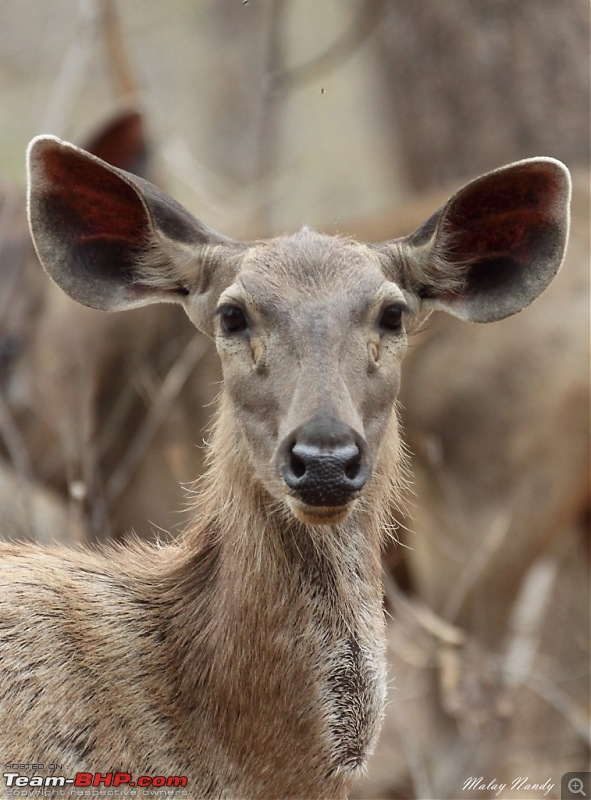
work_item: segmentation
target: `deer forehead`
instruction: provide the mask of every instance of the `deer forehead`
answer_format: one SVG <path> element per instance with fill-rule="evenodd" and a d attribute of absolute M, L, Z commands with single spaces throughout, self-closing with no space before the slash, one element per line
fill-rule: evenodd
<path fill-rule="evenodd" d="M 360 318 L 370 309 L 385 302 L 404 301 L 405 296 L 401 288 L 384 274 L 378 253 L 369 246 L 352 240 L 323 234 L 305 228 L 297 233 L 255 243 L 246 250 L 234 283 L 225 290 L 219 301 L 241 303 L 248 306 L 264 319 L 280 316 L 285 322 L 324 317 L 347 315 L 341 320 Z"/>

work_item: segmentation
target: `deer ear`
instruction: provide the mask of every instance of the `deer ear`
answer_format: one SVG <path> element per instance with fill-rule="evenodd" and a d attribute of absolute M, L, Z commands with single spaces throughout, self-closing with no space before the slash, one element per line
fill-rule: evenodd
<path fill-rule="evenodd" d="M 184 303 L 191 293 L 192 307 L 199 306 L 203 295 L 212 292 L 212 279 L 204 274 L 213 261 L 205 254 L 230 245 L 231 241 L 207 228 L 165 193 L 143 179 L 129 174 L 70 144 L 51 137 L 38 137 L 31 142 L 28 153 L 28 209 L 31 232 L 40 261 L 51 278 L 73 299 L 85 305 L 102 310 L 119 310 L 161 301 Z M 207 323 L 195 320 L 199 327 L 207 327 Z"/>
<path fill-rule="evenodd" d="M 449 199 L 446 205 L 413 234 L 399 241 L 410 287 L 420 298 L 426 308 L 443 310 L 462 319 L 477 322 L 488 322 L 501 319 L 516 313 L 533 301 L 547 286 L 559 270 L 565 251 L 569 228 L 570 176 L 565 166 L 553 158 L 537 158 L 514 163 L 487 174 L 468 184 Z"/>
<path fill-rule="evenodd" d="M 150 149 L 146 135 L 144 118 L 138 109 L 130 108 L 125 108 L 112 117 L 83 144 L 83 149 L 115 167 L 122 169 L 139 176 L 146 177 L 149 171 Z"/>

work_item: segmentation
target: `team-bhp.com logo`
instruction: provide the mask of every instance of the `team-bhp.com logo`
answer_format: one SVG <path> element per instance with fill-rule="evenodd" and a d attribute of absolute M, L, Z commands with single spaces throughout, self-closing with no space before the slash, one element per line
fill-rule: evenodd
<path fill-rule="evenodd" d="M 181 776 L 140 776 L 134 779 L 130 773 L 124 772 L 93 773 L 87 772 L 78 772 L 72 779 L 57 775 L 47 776 L 31 776 L 23 775 L 17 772 L 3 772 L 6 787 L 10 789 L 27 788 L 36 788 L 41 789 L 73 787 L 84 788 L 96 788 L 111 787 L 115 788 L 128 787 L 181 789 L 187 787 L 187 777 Z"/>

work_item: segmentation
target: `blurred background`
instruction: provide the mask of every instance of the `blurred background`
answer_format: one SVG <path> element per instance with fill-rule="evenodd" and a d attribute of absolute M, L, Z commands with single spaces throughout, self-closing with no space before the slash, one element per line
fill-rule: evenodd
<path fill-rule="evenodd" d="M 80 144 L 108 161 L 158 183 L 210 226 L 236 237 L 254 238 L 297 229 L 304 224 L 373 241 L 395 238 L 415 229 L 465 181 L 510 161 L 542 154 L 559 158 L 573 171 L 572 239 L 562 273 L 549 290 L 522 314 L 491 326 L 467 326 L 436 315 L 412 343 L 405 368 L 400 412 L 412 457 L 413 495 L 398 517 L 400 541 L 384 553 L 391 687 L 383 735 L 356 798 L 559 798 L 562 773 L 589 769 L 589 209 L 590 86 L 589 6 L 586 0 L 218 0 L 2 0 L 0 16 L 0 536 L 71 543 L 177 534 L 188 521 L 184 489 L 203 470 L 203 444 L 220 378 L 213 350 L 176 308 L 149 308 L 112 316 L 76 306 L 50 285 L 31 250 L 25 216 L 25 149 L 32 136 L 47 132 Z M 499 792 L 469 781 L 481 777 L 507 786 Z"/>

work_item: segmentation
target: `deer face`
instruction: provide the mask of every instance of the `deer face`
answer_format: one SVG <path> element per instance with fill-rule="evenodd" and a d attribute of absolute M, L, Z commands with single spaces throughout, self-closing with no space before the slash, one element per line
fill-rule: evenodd
<path fill-rule="evenodd" d="M 367 483 L 398 392 L 401 360 L 406 346 L 406 328 L 413 316 L 412 298 L 384 274 L 379 254 L 365 245 L 304 230 L 297 234 L 251 245 L 243 255 L 235 280 L 221 293 L 214 314 L 214 336 L 223 367 L 225 385 L 257 475 L 275 498 L 285 499 L 295 515 L 305 522 L 328 523 L 344 517 Z"/>
<path fill-rule="evenodd" d="M 52 278 L 76 300 L 99 309 L 118 310 L 158 301 L 181 303 L 197 327 L 214 338 L 223 366 L 225 390 L 232 407 L 240 446 L 247 450 L 252 468 L 271 496 L 285 501 L 298 519 L 313 524 L 331 524 L 345 517 L 370 481 L 398 390 L 407 329 L 417 319 L 435 307 L 476 323 L 492 321 L 517 312 L 545 288 L 559 268 L 566 243 L 570 186 L 567 169 L 552 159 L 534 159 L 507 166 L 468 184 L 411 236 L 370 246 L 309 231 L 252 243 L 234 242 L 208 229 L 157 188 L 54 138 L 39 138 L 31 145 L 29 211 L 31 228 L 39 257 Z"/>

